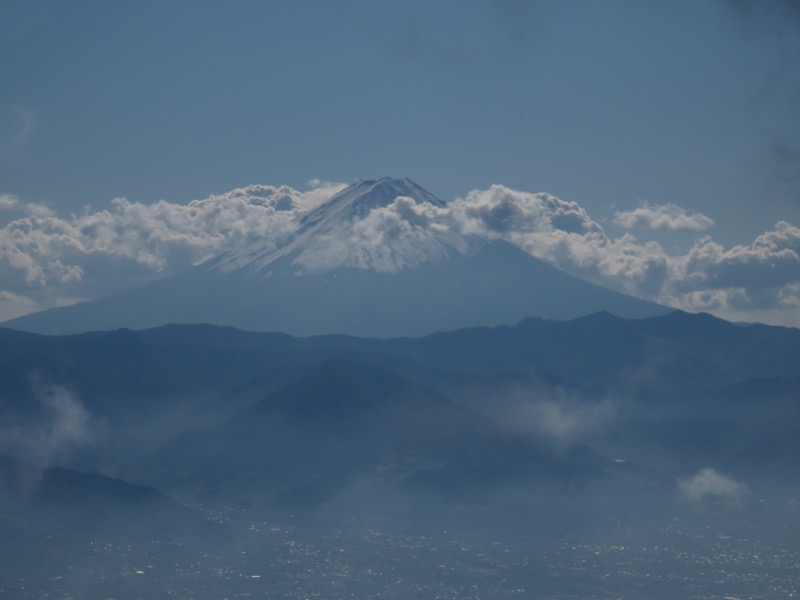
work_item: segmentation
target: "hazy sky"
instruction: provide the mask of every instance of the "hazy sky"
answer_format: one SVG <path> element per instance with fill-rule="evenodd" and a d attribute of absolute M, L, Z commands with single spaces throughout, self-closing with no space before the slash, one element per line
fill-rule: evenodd
<path fill-rule="evenodd" d="M 612 241 L 634 237 L 637 244 L 658 243 L 665 254 L 677 258 L 712 241 L 719 255 L 742 248 L 757 280 L 782 272 L 768 299 L 739 308 L 782 311 L 778 322 L 800 322 L 800 2 L 787 0 L 555 1 L 477 0 L 381 2 L 375 1 L 67 1 L 5 0 L 0 6 L 0 221 L 1 317 L 93 294 L 73 284 L 90 276 L 92 261 L 52 254 L 41 242 L 57 225 L 42 219 L 68 220 L 115 210 L 112 198 L 149 206 L 160 200 L 180 205 L 251 184 L 283 185 L 308 191 L 308 180 L 349 183 L 361 178 L 407 176 L 448 202 L 497 183 L 522 192 L 546 192 L 580 205 Z M 758 252 L 760 241 L 782 262 L 777 266 Z M 156 269 L 161 274 L 178 266 L 168 257 Z M 39 268 L 59 276 L 30 277 Z M 747 282 L 725 285 L 748 292 Z M 71 282 L 68 293 L 55 287 Z"/>

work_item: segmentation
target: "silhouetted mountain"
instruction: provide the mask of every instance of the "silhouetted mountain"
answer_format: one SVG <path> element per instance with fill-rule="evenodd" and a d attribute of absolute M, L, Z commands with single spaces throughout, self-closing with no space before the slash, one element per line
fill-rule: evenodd
<path fill-rule="evenodd" d="M 228 417 L 302 376 L 309 368 L 331 357 L 380 368 L 454 396 L 454 400 L 486 414 L 492 411 L 488 398 L 521 390 L 536 397 L 565 393 L 597 400 L 609 394 L 626 398 L 649 398 L 657 405 L 692 404 L 708 407 L 715 390 L 756 379 L 800 378 L 800 332 L 794 329 L 760 326 L 738 326 L 707 316 L 676 312 L 662 317 L 629 320 L 602 313 L 567 322 L 527 319 L 513 327 L 475 328 L 417 338 L 379 340 L 326 335 L 305 339 L 276 334 L 249 333 L 215 326 L 171 326 L 138 332 L 122 330 L 61 337 L 37 336 L 0 329 L 0 386 L 4 408 L 0 421 L 10 425 L 38 423 L 48 420 L 46 398 L 55 389 L 65 390 L 104 428 L 105 453 L 109 456 L 147 450 L 192 427 L 199 427 Z M 764 394 L 744 391 L 744 408 L 737 412 L 737 419 L 753 406 L 750 397 Z M 722 411 L 708 417 L 720 422 Z"/>
<path fill-rule="evenodd" d="M 532 318 L 525 319 L 515 327 L 471 328 L 409 340 L 392 340 L 371 346 L 382 351 L 406 356 L 426 365 L 455 370 L 473 372 L 532 367 L 572 382 L 590 385 L 610 385 L 665 386 L 671 388 L 715 387 L 755 377 L 798 377 L 800 370 L 794 358 L 800 353 L 800 330 L 759 325 L 738 326 L 706 314 L 692 314 L 676 311 L 666 315 L 643 319 L 625 319 L 603 312 L 565 322 Z"/>

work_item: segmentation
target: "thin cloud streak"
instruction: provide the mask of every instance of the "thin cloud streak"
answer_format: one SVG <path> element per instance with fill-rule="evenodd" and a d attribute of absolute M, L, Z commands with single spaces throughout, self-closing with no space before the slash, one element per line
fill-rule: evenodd
<path fill-rule="evenodd" d="M 59 463 L 76 450 L 90 445 L 98 441 L 102 435 L 103 427 L 97 420 L 93 418 L 76 395 L 63 387 L 34 385 L 37 390 L 37 401 L 41 410 L 41 418 L 34 423 L 14 424 L 5 424 L 0 430 L 0 451 L 1 451 L 38 466 L 47 467 Z"/>
<path fill-rule="evenodd" d="M 33 134 L 36 128 L 37 119 L 35 111 L 29 108 L 21 106 L 13 106 L 5 111 L 4 119 L 5 125 L 0 132 L 0 158 L 6 159 L 10 156 L 26 143 Z"/>

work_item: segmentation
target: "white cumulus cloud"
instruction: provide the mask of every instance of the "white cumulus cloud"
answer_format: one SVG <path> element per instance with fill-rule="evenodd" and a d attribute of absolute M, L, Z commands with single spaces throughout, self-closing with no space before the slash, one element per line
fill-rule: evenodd
<path fill-rule="evenodd" d="M 638 208 L 628 211 L 619 211 L 614 214 L 614 223 L 628 229 L 637 228 L 697 231 L 701 231 L 713 227 L 714 220 L 701 213 L 689 213 L 683 208 L 671 203 L 659 205 L 652 205 L 643 201 Z"/>
<path fill-rule="evenodd" d="M 787 222 L 778 222 L 772 230 L 762 233 L 750 244 L 741 244 L 726 248 L 708 236 L 701 237 L 686 253 L 669 253 L 657 242 L 640 240 L 630 233 L 612 238 L 578 203 L 565 201 L 547 194 L 534 194 L 510 189 L 503 186 L 493 186 L 487 190 L 474 191 L 449 204 L 449 217 L 462 231 L 506 240 L 563 270 L 603 286 L 684 310 L 713 312 L 727 318 L 745 319 L 750 314 L 777 324 L 800 325 L 800 318 L 796 306 L 800 284 L 800 229 Z M 690 229 L 688 223 L 693 222 L 696 230 L 713 222 L 707 217 L 675 209 L 659 211 L 664 223 L 671 219 L 671 229 Z"/>
<path fill-rule="evenodd" d="M 60 216 L 44 205 L 22 203 L 14 195 L 2 195 L 2 207 L 24 213 L 0 229 L 0 279 L 4 296 L 0 298 L 0 319 L 16 316 L 33 302 L 40 308 L 63 304 L 66 299 L 90 298 L 108 294 L 201 262 L 221 252 L 257 244 L 264 247 L 278 246 L 296 229 L 297 217 L 343 188 L 343 184 L 317 182 L 311 190 L 304 193 L 285 186 L 252 185 L 184 204 L 162 201 L 146 204 L 122 198 L 113 199 L 108 208 L 93 210 L 87 207 L 82 213 Z"/>
<path fill-rule="evenodd" d="M 423 263 L 440 261 L 454 252 L 464 252 L 463 241 L 459 236 L 450 235 L 446 222 L 448 210 L 426 202 L 418 202 L 409 197 L 399 196 L 390 204 L 372 209 L 368 213 L 353 220 L 343 219 L 322 230 L 316 231 L 313 237 L 306 235 L 294 241 L 300 246 L 300 252 L 293 262 L 302 267 L 302 272 L 307 274 L 322 272 L 335 267 L 343 267 L 374 270 L 387 273 L 415 267 Z"/>
<path fill-rule="evenodd" d="M 579 204 L 544 193 L 532 193 L 495 185 L 483 190 L 474 190 L 442 207 L 404 197 L 305 241 L 297 262 L 308 272 L 324 270 L 327 263 L 390 271 L 409 267 L 459 251 L 466 235 L 505 240 L 564 271 L 606 287 L 677 308 L 708 311 L 723 317 L 800 326 L 800 228 L 784 220 L 750 242 L 726 247 L 701 230 L 714 224 L 711 218 L 672 206 L 643 205 L 633 211 L 615 213 L 618 225 L 694 231 L 699 236 L 686 252 L 669 252 L 658 242 L 642 240 L 629 232 L 613 237 Z M 145 204 L 118 197 L 101 210 L 85 209 L 82 213 L 59 217 L 49 207 L 30 204 L 10 194 L 0 195 L 0 209 L 20 215 L 0 229 L 0 319 L 11 318 L 30 310 L 113 293 L 188 267 L 222 253 L 254 248 L 267 255 L 291 239 L 300 217 L 342 189 L 345 185 L 312 180 L 307 191 L 301 192 L 285 186 L 252 185 L 184 204 L 163 201 Z"/>

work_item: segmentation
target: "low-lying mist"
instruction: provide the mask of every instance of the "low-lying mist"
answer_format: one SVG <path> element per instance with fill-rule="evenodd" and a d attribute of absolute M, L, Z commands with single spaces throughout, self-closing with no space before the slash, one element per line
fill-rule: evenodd
<path fill-rule="evenodd" d="M 769 582 L 775 599 L 794 592 L 792 570 L 800 555 L 796 530 L 800 509 L 797 469 L 799 362 L 785 361 L 785 351 L 800 344 L 787 329 L 768 332 L 781 338 L 783 372 L 757 366 L 725 371 L 731 355 L 750 352 L 764 332 L 725 324 L 705 328 L 684 317 L 663 328 L 657 320 L 617 321 L 604 315 L 594 323 L 617 337 L 615 354 L 586 344 L 582 328 L 554 322 L 526 322 L 516 328 L 478 329 L 411 340 L 363 340 L 341 337 L 291 338 L 191 326 L 68 337 L 31 337 L 27 347 L 3 349 L 0 371 L 27 375 L 1 378 L 0 480 L 0 593 L 9 597 L 226 597 L 303 595 L 329 597 L 508 597 L 518 594 L 557 598 L 752 597 Z M 705 363 L 683 360 L 687 351 Z"/>

